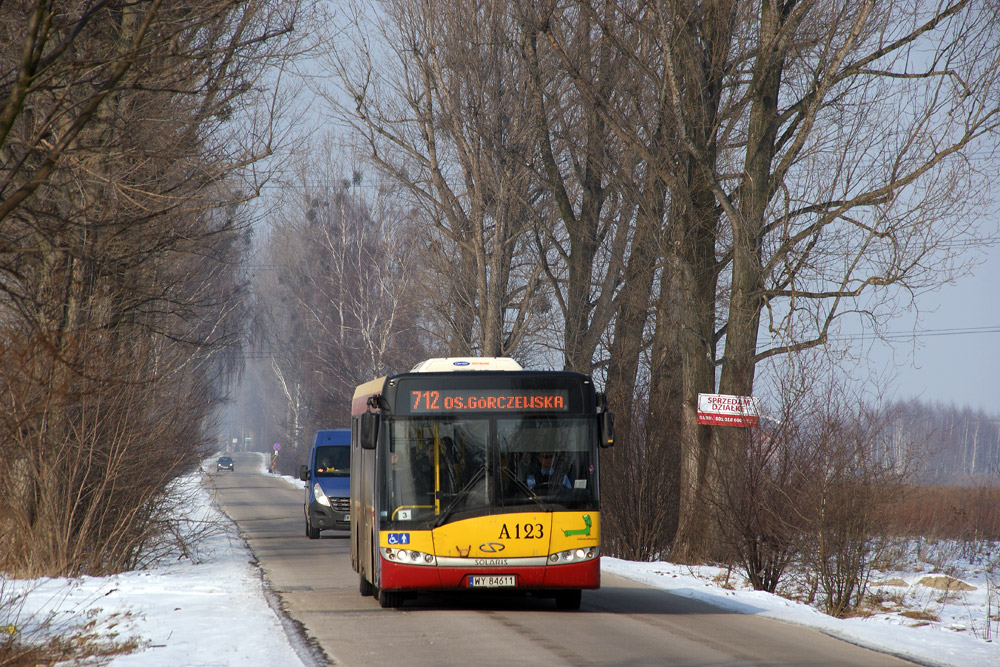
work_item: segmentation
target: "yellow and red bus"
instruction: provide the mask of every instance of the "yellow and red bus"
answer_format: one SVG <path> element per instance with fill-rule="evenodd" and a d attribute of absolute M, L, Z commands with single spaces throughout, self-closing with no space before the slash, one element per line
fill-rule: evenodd
<path fill-rule="evenodd" d="M 375 595 L 382 607 L 397 607 L 420 592 L 509 589 L 554 598 L 559 609 L 579 609 L 582 590 L 600 586 L 599 447 L 613 445 L 612 417 L 589 376 L 571 372 L 522 370 L 513 360 L 502 358 L 447 358 L 424 361 L 411 372 L 376 379 L 356 387 L 352 405 L 351 498 L 351 562 L 359 576 L 361 595 Z"/>

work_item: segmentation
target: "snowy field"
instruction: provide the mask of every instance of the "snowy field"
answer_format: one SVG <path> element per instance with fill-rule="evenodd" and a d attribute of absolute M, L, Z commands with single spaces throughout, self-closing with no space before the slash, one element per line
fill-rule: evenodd
<path fill-rule="evenodd" d="M 267 665 L 303 665 L 291 643 L 282 618 L 269 606 L 259 569 L 251 563 L 253 556 L 238 537 L 235 525 L 212 502 L 208 491 L 202 487 L 198 473 L 182 480 L 181 492 L 191 499 L 190 517 L 193 530 L 206 530 L 206 536 L 189 556 L 166 562 L 153 569 L 100 578 L 94 577 L 4 582 L 4 596 L 15 590 L 29 591 L 16 619 L 0 619 L 0 626 L 12 624 L 27 636 L 55 632 L 66 634 L 101 619 L 93 629 L 116 641 L 137 638 L 141 648 L 134 653 L 115 657 L 110 664 L 119 667 L 149 667 Z M 202 468 L 215 471 L 215 457 Z"/>
<path fill-rule="evenodd" d="M 37 636 L 45 630 L 66 633 L 84 628 L 116 641 L 137 640 L 138 651 L 115 657 L 110 664 L 119 667 L 233 666 L 308 665 L 310 659 L 287 622 L 268 604 L 268 595 L 250 553 L 236 535 L 235 526 L 214 506 L 196 474 L 182 484 L 192 500 L 191 517 L 201 524 L 215 527 L 194 553 L 149 570 L 101 578 L 53 579 L 2 582 L 2 597 L 24 593 L 21 604 L 0 611 L 0 628 L 11 625 L 26 636 Z M 833 619 L 806 605 L 740 586 L 739 575 L 711 567 L 692 568 L 665 563 L 638 563 L 609 558 L 602 559 L 602 570 L 739 613 L 752 613 L 822 630 L 830 635 L 928 665 L 979 666 L 1000 665 L 1000 642 L 997 637 L 1000 545 L 994 545 L 990 557 L 975 565 L 955 555 L 944 566 L 916 563 L 906 571 L 878 573 L 874 580 L 883 583 L 883 612 L 863 619 Z M 947 591 L 929 584 L 940 585 L 934 566 L 964 583 Z M 301 487 L 299 480 L 285 477 L 290 484 Z"/>

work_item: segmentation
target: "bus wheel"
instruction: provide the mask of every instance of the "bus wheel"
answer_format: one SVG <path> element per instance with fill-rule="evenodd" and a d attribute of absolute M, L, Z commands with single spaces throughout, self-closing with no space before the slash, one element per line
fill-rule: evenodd
<path fill-rule="evenodd" d="M 557 591 L 555 597 L 556 607 L 560 610 L 577 610 L 581 607 L 582 591 L 578 589 L 574 590 Z"/>
<path fill-rule="evenodd" d="M 402 606 L 404 597 L 402 592 L 389 592 L 380 590 L 378 593 L 378 600 L 381 607 L 386 608 L 396 608 Z"/>
<path fill-rule="evenodd" d="M 365 597 L 373 595 L 374 589 L 373 585 L 367 580 L 363 574 L 359 574 L 360 582 L 360 587 L 359 585 L 360 594 Z"/>
<path fill-rule="evenodd" d="M 320 535 L 320 530 L 312 526 L 310 522 L 306 521 L 306 534 L 309 539 L 319 539 Z"/>

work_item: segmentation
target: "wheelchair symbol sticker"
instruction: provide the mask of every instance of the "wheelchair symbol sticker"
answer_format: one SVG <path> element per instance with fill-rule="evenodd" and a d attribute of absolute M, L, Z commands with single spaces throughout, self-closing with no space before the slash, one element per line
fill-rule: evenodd
<path fill-rule="evenodd" d="M 409 533 L 388 533 L 387 541 L 389 545 L 408 545 L 410 542 L 410 537 Z"/>

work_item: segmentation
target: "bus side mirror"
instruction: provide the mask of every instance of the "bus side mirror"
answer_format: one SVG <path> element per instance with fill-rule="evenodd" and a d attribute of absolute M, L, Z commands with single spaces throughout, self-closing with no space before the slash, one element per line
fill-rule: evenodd
<path fill-rule="evenodd" d="M 309 482 L 309 468 L 305 465 L 301 465 L 299 469 L 299 480 Z"/>
<path fill-rule="evenodd" d="M 360 444 L 362 449 L 374 450 L 376 446 L 378 422 L 376 413 L 370 412 L 366 412 L 361 415 L 360 424 Z"/>
<path fill-rule="evenodd" d="M 600 447 L 605 448 L 614 446 L 614 433 L 613 414 L 607 411 L 600 412 L 599 420 L 600 440 Z"/>

